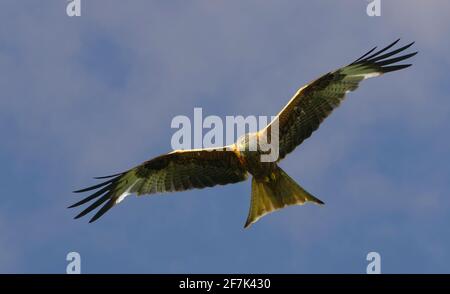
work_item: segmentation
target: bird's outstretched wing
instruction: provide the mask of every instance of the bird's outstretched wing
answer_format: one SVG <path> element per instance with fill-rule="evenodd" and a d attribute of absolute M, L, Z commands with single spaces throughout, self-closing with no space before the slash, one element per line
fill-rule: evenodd
<path fill-rule="evenodd" d="M 318 128 L 321 123 L 340 103 L 344 99 L 347 92 L 354 91 L 362 80 L 409 67 L 412 64 L 395 64 L 413 56 L 418 52 L 398 56 L 397 54 L 407 49 L 412 46 L 414 42 L 400 48 L 387 52 L 390 49 L 397 44 L 399 40 L 384 48 L 372 54 L 376 47 L 371 50 L 350 64 L 327 74 L 299 89 L 295 95 L 281 111 L 274 120 L 278 121 L 279 147 L 279 161 L 292 151 L 306 139 Z M 259 133 L 267 135 L 271 133 L 273 122 Z"/>
<path fill-rule="evenodd" d="M 151 160 L 147 161 L 136 167 L 123 173 L 100 178 L 110 178 L 102 183 L 83 189 L 73 192 L 78 193 L 90 191 L 98 189 L 95 193 L 69 207 L 70 208 L 79 206 L 94 200 L 96 200 L 74 218 L 78 218 L 83 216 L 100 206 L 104 204 L 91 219 L 90 222 L 93 222 L 128 195 L 134 193 L 138 195 L 159 193 L 164 192 L 182 191 L 195 188 L 202 188 L 239 182 L 247 179 L 247 172 L 234 152 L 229 150 L 198 149 L 198 150 L 175 151 L 155 158 Z"/>

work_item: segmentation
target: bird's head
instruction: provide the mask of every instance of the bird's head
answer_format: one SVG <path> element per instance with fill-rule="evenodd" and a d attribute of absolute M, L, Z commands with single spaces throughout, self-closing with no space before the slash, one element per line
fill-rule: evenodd
<path fill-rule="evenodd" d="M 258 151 L 258 140 L 257 133 L 246 133 L 237 140 L 236 145 L 237 149 L 242 152 Z"/>

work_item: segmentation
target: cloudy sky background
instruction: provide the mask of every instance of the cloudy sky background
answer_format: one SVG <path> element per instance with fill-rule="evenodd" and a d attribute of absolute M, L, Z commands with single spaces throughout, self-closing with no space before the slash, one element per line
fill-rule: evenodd
<path fill-rule="evenodd" d="M 366 13 L 367 1 L 348 0 L 342 1 L 196 1 L 96 0 L 82 1 L 82 16 L 70 18 L 65 13 L 66 1 L 1 0 L 0 13 L 0 184 L 0 273 L 65 273 L 67 252 L 74 251 L 81 253 L 83 273 L 365 273 L 367 252 L 378 251 L 382 258 L 382 271 L 386 273 L 415 273 L 450 272 L 450 137 L 449 58 L 450 38 L 450 2 L 441 0 L 429 1 L 396 0 L 382 1 L 382 16 L 371 18 Z M 88 224 L 86 219 L 72 220 L 77 211 L 65 209 L 80 198 L 70 191 L 96 182 L 91 177 L 122 171 L 156 155 L 170 151 L 171 121 L 175 115 L 193 115 L 193 107 L 202 107 L 204 115 L 275 115 L 300 86 L 328 71 L 350 62 L 375 45 L 386 45 L 399 37 L 406 43 L 414 40 L 419 51 L 410 69 L 367 81 L 330 116 L 316 133 L 282 163 L 282 167 L 303 186 L 326 203 L 324 207 L 310 205 L 288 208 L 264 218 L 248 230 L 243 229 L 249 206 L 250 182 L 216 188 L 152 197 L 129 197 L 95 224 Z"/>

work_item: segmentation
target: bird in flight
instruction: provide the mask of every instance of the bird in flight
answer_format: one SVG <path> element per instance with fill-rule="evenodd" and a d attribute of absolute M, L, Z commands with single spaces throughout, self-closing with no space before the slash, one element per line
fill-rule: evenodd
<path fill-rule="evenodd" d="M 299 89 L 287 104 L 267 127 L 255 133 L 246 134 L 237 140 L 235 144 L 221 148 L 212 148 L 185 150 L 177 150 L 154 158 L 119 174 L 96 178 L 107 180 L 96 185 L 73 192 L 78 193 L 96 190 L 93 194 L 70 206 L 69 208 L 80 206 L 92 202 L 74 218 L 79 218 L 102 206 L 89 221 L 93 222 L 130 194 L 141 195 L 181 191 L 229 184 L 245 181 L 250 173 L 252 175 L 251 198 L 249 213 L 244 227 L 248 227 L 266 214 L 291 205 L 301 205 L 308 201 L 318 204 L 324 203 L 306 191 L 281 169 L 278 164 L 287 154 L 291 152 L 314 132 L 325 118 L 338 106 L 348 92 L 356 90 L 362 80 L 409 67 L 412 64 L 397 64 L 413 56 L 418 52 L 400 55 L 400 53 L 412 46 L 414 42 L 397 49 L 391 49 L 400 41 L 397 40 L 388 46 L 375 52 L 377 46 L 350 64 L 326 74 Z M 258 147 L 256 150 L 249 148 L 249 138 L 254 137 L 270 136 L 270 130 L 277 122 L 278 132 L 278 160 L 271 162 L 261 162 L 261 157 L 264 152 Z"/>

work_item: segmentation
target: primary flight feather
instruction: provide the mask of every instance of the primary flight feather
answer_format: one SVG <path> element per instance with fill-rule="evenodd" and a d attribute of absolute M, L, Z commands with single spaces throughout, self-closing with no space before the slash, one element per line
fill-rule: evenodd
<path fill-rule="evenodd" d="M 252 186 L 250 210 L 245 224 L 246 228 L 266 214 L 289 205 L 299 205 L 308 201 L 318 204 L 324 203 L 303 189 L 278 166 L 278 162 L 291 152 L 314 132 L 325 118 L 338 106 L 348 92 L 356 90 L 362 80 L 409 67 L 412 64 L 397 64 L 413 56 L 418 52 L 400 55 L 400 53 L 412 46 L 414 42 L 394 50 L 388 51 L 400 41 L 396 41 L 375 53 L 376 47 L 348 65 L 328 73 L 299 89 L 288 103 L 267 127 L 254 134 L 246 134 L 234 144 L 223 148 L 183 150 L 174 151 L 149 160 L 125 172 L 100 178 L 107 180 L 102 183 L 74 192 L 78 193 L 96 190 L 93 194 L 70 206 L 70 208 L 79 206 L 89 202 L 89 206 L 74 218 L 79 218 L 100 207 L 89 222 L 95 221 L 115 205 L 122 201 L 127 195 L 134 194 L 140 195 L 180 191 L 196 188 L 203 188 L 240 182 L 248 179 L 248 174 L 252 175 Z M 269 136 L 276 123 L 278 128 L 279 146 L 279 159 L 274 162 L 261 162 L 262 150 L 250 151 L 248 138 L 252 136 Z"/>

